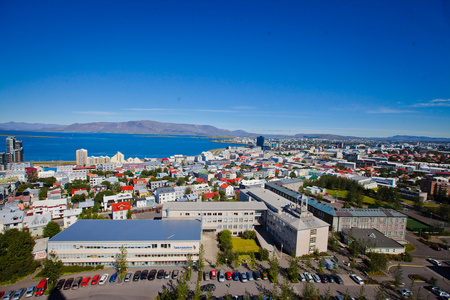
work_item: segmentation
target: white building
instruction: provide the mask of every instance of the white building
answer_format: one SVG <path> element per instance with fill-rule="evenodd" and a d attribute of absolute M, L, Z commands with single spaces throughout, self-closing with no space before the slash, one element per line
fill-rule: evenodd
<path fill-rule="evenodd" d="M 78 166 L 84 166 L 88 165 L 88 151 L 85 149 L 80 149 L 76 151 L 76 161 Z"/>
<path fill-rule="evenodd" d="M 34 215 L 44 214 L 47 213 L 51 213 L 52 219 L 56 219 L 63 218 L 64 214 L 64 212 L 67 208 L 67 199 L 47 199 L 49 200 L 44 200 L 36 201 L 32 203 L 32 210 Z"/>
<path fill-rule="evenodd" d="M 65 211 L 63 216 L 64 224 L 64 228 L 67 228 L 77 222 L 78 218 L 82 211 L 82 208 L 77 208 L 79 209 L 73 209 L 67 210 Z"/>
<path fill-rule="evenodd" d="M 1 210 L 0 208 L 0 233 L 2 233 L 6 230 L 11 229 L 16 229 L 20 230 L 23 228 L 23 224 L 24 212 L 20 210 L 20 208 L 16 206 L 9 205 L 5 205 Z"/>
<path fill-rule="evenodd" d="M 132 193 L 118 193 L 120 194 L 109 196 L 104 196 L 102 206 L 104 210 L 109 210 L 112 204 L 117 203 L 123 202 L 130 201 L 134 198 L 133 197 Z"/>
<path fill-rule="evenodd" d="M 43 231 L 47 224 L 52 220 L 51 213 L 46 213 L 41 215 L 25 216 L 23 220 L 23 229 L 27 228 L 33 237 L 43 236 Z"/>

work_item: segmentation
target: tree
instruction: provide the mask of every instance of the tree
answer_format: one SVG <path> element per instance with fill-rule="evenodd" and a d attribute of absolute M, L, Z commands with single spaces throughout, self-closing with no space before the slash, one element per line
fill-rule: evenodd
<path fill-rule="evenodd" d="M 382 283 L 377 287 L 376 292 L 375 299 L 378 300 L 386 300 L 387 297 L 387 293 L 385 285 Z"/>
<path fill-rule="evenodd" d="M 120 251 L 117 255 L 116 253 L 115 263 L 115 267 L 118 274 L 121 279 L 124 277 L 127 271 L 127 263 L 128 265 L 127 256 L 127 251 L 124 245 L 123 244 L 120 248 Z"/>
<path fill-rule="evenodd" d="M 56 282 L 58 278 L 62 275 L 62 268 L 63 264 L 61 260 L 58 259 L 58 257 L 55 252 L 53 252 L 53 251 L 49 253 L 49 258 L 45 259 L 43 271 L 42 269 L 41 274 L 44 277 L 48 278 L 50 284 Z"/>
<path fill-rule="evenodd" d="M 402 268 L 400 264 L 399 263 L 397 267 L 393 272 L 394 280 L 394 284 L 396 288 L 399 288 L 401 286 L 403 279 L 403 272 Z"/>
<path fill-rule="evenodd" d="M 231 243 L 232 238 L 231 231 L 227 230 L 222 230 L 219 234 L 218 236 L 220 248 L 222 251 L 231 250 L 232 248 L 232 241 Z"/>
<path fill-rule="evenodd" d="M 381 270 L 385 270 L 387 266 L 387 260 L 386 255 L 378 253 L 373 252 L 369 252 L 371 253 L 368 253 L 368 257 L 370 258 L 368 264 L 368 271 L 371 272 L 376 272 Z"/>
<path fill-rule="evenodd" d="M 132 211 L 130 208 L 127 212 L 127 216 L 126 214 L 127 219 L 132 219 Z"/>
<path fill-rule="evenodd" d="M 275 252 L 273 252 L 272 256 L 269 262 L 269 271 L 268 269 L 269 280 L 273 283 L 277 283 L 278 281 L 278 276 L 279 272 L 278 267 L 279 269 L 279 263 L 277 257 L 275 256 Z"/>
<path fill-rule="evenodd" d="M 214 193 L 213 198 L 214 201 L 219 201 L 219 195 L 216 193 Z"/>
<path fill-rule="evenodd" d="M 40 187 L 39 194 L 39 200 L 45 200 L 47 197 L 48 188 L 46 187 L 42 187 L 41 189 Z"/>
<path fill-rule="evenodd" d="M 252 230 L 245 230 L 242 237 L 244 238 L 242 239 L 256 239 L 256 232 Z"/>
<path fill-rule="evenodd" d="M 20 184 L 16 190 L 15 189 L 16 195 L 18 194 L 22 194 L 26 189 L 31 188 L 29 189 L 34 189 L 34 186 L 33 186 L 29 184 Z"/>
<path fill-rule="evenodd" d="M 358 293 L 356 298 L 359 300 L 368 300 L 365 290 L 365 286 L 363 285 L 361 285 L 359 293 Z"/>
<path fill-rule="evenodd" d="M 192 193 L 192 189 L 189 187 L 188 186 L 185 190 L 185 194 L 188 195 Z"/>
<path fill-rule="evenodd" d="M 185 280 L 189 281 L 191 277 L 193 265 L 193 263 L 191 255 L 189 254 L 187 257 L 186 265 L 186 269 L 185 276 L 186 276 Z"/>
<path fill-rule="evenodd" d="M 293 288 L 290 284 L 288 280 L 285 279 L 281 287 L 281 299 L 293 299 L 295 294 Z"/>
<path fill-rule="evenodd" d="M 259 248 L 258 252 L 259 256 L 259 260 L 264 261 L 268 261 L 269 259 L 269 251 L 267 249 L 263 248 Z"/>
<path fill-rule="evenodd" d="M 39 264 L 35 262 L 32 252 L 35 242 L 28 231 L 20 231 L 17 229 L 9 229 L 0 235 L 0 282 L 13 281 L 21 277 L 23 277 L 35 271 L 35 270 Z"/>
<path fill-rule="evenodd" d="M 83 194 L 77 194 L 72 196 L 71 198 L 71 202 L 74 203 L 84 202 L 86 200 L 86 196 L 83 192 Z"/>
<path fill-rule="evenodd" d="M 286 273 L 287 277 L 291 282 L 296 283 L 298 282 L 298 279 L 300 270 L 297 259 L 294 254 L 290 257 L 289 266 L 286 270 Z"/>
<path fill-rule="evenodd" d="M 316 292 L 314 284 L 311 282 L 304 282 L 302 293 L 302 299 L 305 300 L 313 300 L 317 299 L 317 292 Z"/>
<path fill-rule="evenodd" d="M 53 221 L 51 221 L 44 227 L 43 232 L 43 236 L 51 238 L 57 234 L 61 231 L 59 224 Z"/>
<path fill-rule="evenodd" d="M 203 271 L 205 264 L 204 259 L 205 251 L 203 245 L 203 244 L 200 245 L 199 254 L 199 259 L 197 263 L 197 269 L 199 272 Z"/>

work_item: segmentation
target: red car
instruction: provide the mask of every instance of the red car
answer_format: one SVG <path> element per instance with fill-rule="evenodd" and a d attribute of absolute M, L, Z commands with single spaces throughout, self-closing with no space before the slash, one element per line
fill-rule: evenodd
<path fill-rule="evenodd" d="M 4 291 L 0 291 L 0 297 L 3 297 L 5 293 Z"/>
<path fill-rule="evenodd" d="M 211 280 L 215 280 L 217 278 L 217 274 L 216 270 L 211 270 L 210 274 L 210 278 Z"/>
<path fill-rule="evenodd" d="M 91 285 L 96 285 L 98 282 L 100 278 L 100 275 L 96 275 L 92 278 Z"/>
<path fill-rule="evenodd" d="M 232 280 L 232 273 L 230 272 L 226 272 L 225 274 L 226 280 Z"/>
<path fill-rule="evenodd" d="M 87 286 L 91 278 L 92 277 L 88 276 L 84 278 L 81 282 L 80 286 L 83 287 Z"/>

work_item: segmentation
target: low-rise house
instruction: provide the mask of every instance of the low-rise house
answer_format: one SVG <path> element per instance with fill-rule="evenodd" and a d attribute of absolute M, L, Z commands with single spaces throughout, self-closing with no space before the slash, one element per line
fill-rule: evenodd
<path fill-rule="evenodd" d="M 64 228 L 67 228 L 72 225 L 78 220 L 78 216 L 81 214 L 82 210 L 81 208 L 77 208 L 79 209 L 74 209 L 66 210 L 63 217 L 64 219 Z"/>
<path fill-rule="evenodd" d="M 6 205 L 0 209 L 0 233 L 2 233 L 6 230 L 11 229 L 17 229 L 21 230 L 23 228 L 23 224 L 24 212 L 20 210 L 20 208 L 16 206 L 10 205 Z"/>
<path fill-rule="evenodd" d="M 81 202 L 79 202 L 78 208 L 83 209 L 81 210 L 92 208 L 95 206 L 95 202 L 92 200 L 91 199 Z"/>
<path fill-rule="evenodd" d="M 352 242 L 355 242 L 361 245 L 360 246 L 364 247 L 366 252 L 375 252 L 385 254 L 401 254 L 405 252 L 405 247 L 396 241 L 390 238 L 386 237 L 383 233 L 378 230 L 374 229 L 366 229 L 352 228 L 350 229 L 345 229 L 341 231 L 341 235 L 344 243 L 348 245 Z"/>
<path fill-rule="evenodd" d="M 225 192 L 225 195 L 228 197 L 233 197 L 234 195 L 234 188 L 231 186 L 225 183 L 219 186 L 219 190 Z"/>
<path fill-rule="evenodd" d="M 120 202 L 122 203 L 118 203 L 112 204 L 112 219 L 115 220 L 123 220 L 127 219 L 127 214 L 130 209 L 131 209 L 131 205 L 130 202 Z"/>
<path fill-rule="evenodd" d="M 155 203 L 155 197 L 153 196 L 149 196 L 147 197 L 139 197 L 135 198 L 135 206 L 141 208 L 139 207 L 144 207 L 153 206 Z"/>
<path fill-rule="evenodd" d="M 23 220 L 23 227 L 24 229 L 28 229 L 31 235 L 31 236 L 35 237 L 42 236 L 43 234 L 43 230 L 52 219 L 51 213 L 44 213 L 46 214 L 39 215 L 25 216 Z"/>
<path fill-rule="evenodd" d="M 104 196 L 102 206 L 104 210 L 109 210 L 112 204 L 115 203 L 119 203 L 128 201 L 132 201 L 133 197 L 132 193 L 118 193 L 120 194 L 109 196 Z"/>
<path fill-rule="evenodd" d="M 64 213 L 64 212 L 67 208 L 67 199 L 48 199 L 46 200 L 42 200 L 33 202 L 32 206 L 32 210 L 34 215 L 39 214 L 44 214 L 50 212 L 52 216 L 52 219 L 58 219 L 63 217 Z"/>
<path fill-rule="evenodd" d="M 160 187 L 162 187 L 166 186 L 167 182 L 167 180 L 161 180 L 157 181 L 149 181 L 149 186 L 151 190 L 154 190 Z"/>
<path fill-rule="evenodd" d="M 86 189 L 84 188 L 80 189 L 73 189 L 72 192 L 72 196 L 76 195 L 80 195 L 85 194 L 83 195 L 88 196 L 88 193 Z"/>

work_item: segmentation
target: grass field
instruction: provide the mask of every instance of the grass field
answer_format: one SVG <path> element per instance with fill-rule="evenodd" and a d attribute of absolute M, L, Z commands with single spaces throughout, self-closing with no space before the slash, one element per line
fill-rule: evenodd
<path fill-rule="evenodd" d="M 427 229 L 429 228 L 429 226 L 422 223 L 413 219 L 409 218 L 407 220 L 407 229 L 411 230 L 416 228 L 420 228 Z"/>
<path fill-rule="evenodd" d="M 232 239 L 233 250 L 241 252 L 258 252 L 259 248 L 255 240 L 251 239 L 233 238 Z"/>
<path fill-rule="evenodd" d="M 344 199 L 347 197 L 348 191 L 342 190 L 327 190 L 329 196 L 334 197 L 336 196 L 336 192 L 339 198 Z M 366 204 L 371 205 L 375 204 L 375 199 L 372 198 L 367 196 L 363 196 L 363 202 Z"/>

